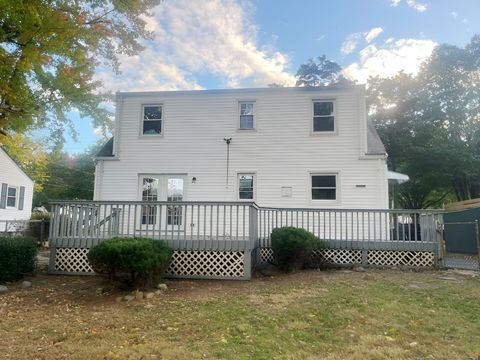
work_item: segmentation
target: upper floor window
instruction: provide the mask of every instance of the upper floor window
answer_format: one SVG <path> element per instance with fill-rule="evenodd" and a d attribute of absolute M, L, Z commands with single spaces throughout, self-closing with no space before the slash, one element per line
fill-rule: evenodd
<path fill-rule="evenodd" d="M 239 129 L 254 129 L 254 106 L 255 102 L 251 101 L 245 101 L 239 103 L 239 112 L 240 116 L 239 121 Z"/>
<path fill-rule="evenodd" d="M 18 188 L 9 186 L 7 192 L 7 196 L 6 203 L 7 207 L 16 207 L 17 201 L 17 189 Z"/>
<path fill-rule="evenodd" d="M 334 132 L 335 128 L 334 101 L 313 101 L 313 132 Z"/>
<path fill-rule="evenodd" d="M 143 108 L 143 129 L 142 133 L 145 135 L 160 135 L 162 132 L 162 106 L 158 105 L 144 105 Z"/>
<path fill-rule="evenodd" d="M 312 200 L 337 200 L 337 176 L 334 174 L 330 174 L 326 175 L 322 174 L 323 175 L 311 175 L 312 195 Z"/>
<path fill-rule="evenodd" d="M 239 174 L 238 176 L 239 192 L 239 199 L 242 200 L 253 200 L 254 196 L 254 175 L 252 174 Z"/>

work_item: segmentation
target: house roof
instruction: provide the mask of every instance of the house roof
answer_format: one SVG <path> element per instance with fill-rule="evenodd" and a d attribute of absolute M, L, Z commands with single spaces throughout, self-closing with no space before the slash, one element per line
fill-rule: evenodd
<path fill-rule="evenodd" d="M 114 138 L 112 137 L 104 144 L 100 150 L 96 155 L 96 157 L 113 157 L 113 144 Z"/>
<path fill-rule="evenodd" d="M 384 155 L 386 154 L 386 150 L 382 141 L 379 136 L 377 131 L 372 121 L 368 119 L 367 120 L 367 154 L 370 155 Z"/>
<path fill-rule="evenodd" d="M 4 147 L 5 146 L 0 145 L 0 151 L 3 151 L 6 155 L 19 169 L 30 181 L 35 182 L 31 178 L 25 171 L 22 165 L 15 160 L 8 152 Z"/>

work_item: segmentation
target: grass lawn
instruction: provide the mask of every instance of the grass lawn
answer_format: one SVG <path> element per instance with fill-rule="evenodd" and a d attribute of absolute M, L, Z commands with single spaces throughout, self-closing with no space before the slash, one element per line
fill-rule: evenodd
<path fill-rule="evenodd" d="M 364 273 L 340 271 L 309 271 L 272 277 L 257 277 L 249 282 L 219 281 L 169 281 L 166 293 L 149 300 L 117 302 L 116 297 L 127 294 L 116 291 L 101 295 L 96 289 L 107 285 L 100 277 L 72 277 L 39 275 L 30 279 L 34 285 L 29 289 L 22 289 L 19 284 L 11 284 L 9 293 L 0 297 L 0 359 L 200 359 L 204 358 L 239 359 L 480 359 L 480 277 L 450 272 L 413 272 L 394 270 L 368 270 Z"/>

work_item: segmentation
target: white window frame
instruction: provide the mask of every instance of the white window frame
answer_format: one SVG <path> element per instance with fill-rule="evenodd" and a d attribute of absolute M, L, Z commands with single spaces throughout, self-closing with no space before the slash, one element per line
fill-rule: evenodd
<path fill-rule="evenodd" d="M 19 193 L 19 187 L 7 184 L 6 205 L 6 208 L 16 209 L 18 207 Z M 8 195 L 8 190 L 12 188 L 13 189 L 15 189 L 15 205 L 13 206 L 9 206 L 8 203 L 8 199 L 13 197 Z"/>
<path fill-rule="evenodd" d="M 339 205 L 341 197 L 340 186 L 340 171 L 311 171 L 308 176 L 308 184 L 309 198 L 311 203 L 317 204 L 319 203 L 331 205 Z M 335 199 L 313 199 L 312 193 L 313 187 L 313 176 L 335 176 Z"/>
<path fill-rule="evenodd" d="M 251 99 L 238 99 L 237 102 L 237 121 L 236 119 L 237 126 L 237 130 L 240 132 L 247 131 L 256 131 L 257 123 L 257 100 Z M 253 127 L 251 128 L 241 128 L 241 104 L 252 103 L 253 105 Z"/>
<path fill-rule="evenodd" d="M 236 188 L 237 200 L 240 201 L 251 202 L 255 201 L 256 197 L 256 183 L 257 179 L 256 172 L 253 172 L 243 171 L 241 172 L 237 172 L 237 175 L 236 180 L 237 178 Z M 252 176 L 253 178 L 253 190 L 252 188 L 253 195 L 252 199 L 241 199 L 240 196 L 240 176 Z"/>
<path fill-rule="evenodd" d="M 336 100 L 334 99 L 312 99 L 311 106 L 310 129 L 310 134 L 313 135 L 318 136 L 316 135 L 322 136 L 337 135 L 338 133 L 338 124 Z M 321 103 L 324 102 L 331 102 L 333 105 L 333 111 L 331 115 L 315 116 L 320 118 L 323 117 L 328 117 L 333 116 L 334 120 L 334 130 L 332 131 L 315 131 L 314 128 L 314 109 L 315 103 Z"/>
<path fill-rule="evenodd" d="M 165 107 L 163 103 L 157 103 L 153 104 L 142 104 L 141 106 L 140 119 L 140 137 L 163 137 L 164 132 L 165 112 Z M 144 115 L 145 107 L 160 107 L 161 109 L 161 119 L 150 120 L 146 120 L 144 119 Z M 146 121 L 160 121 L 160 134 L 145 134 L 144 131 L 144 122 Z"/>

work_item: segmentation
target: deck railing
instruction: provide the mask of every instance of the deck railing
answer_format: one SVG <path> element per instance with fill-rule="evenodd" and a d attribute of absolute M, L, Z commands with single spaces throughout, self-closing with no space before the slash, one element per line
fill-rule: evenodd
<path fill-rule="evenodd" d="M 53 244 L 74 242 L 90 246 L 103 239 L 114 237 L 129 237 L 134 236 L 165 240 L 173 249 L 232 250 L 241 250 L 254 248 L 256 240 L 256 226 L 257 210 L 253 203 L 239 202 L 155 202 L 129 201 L 125 202 L 115 201 L 60 201 L 52 203 L 53 221 L 50 236 Z"/>
<path fill-rule="evenodd" d="M 366 250 L 400 250 L 437 251 L 439 242 L 437 229 L 442 217 L 442 211 L 412 210 L 402 210 L 273 208 L 261 207 L 249 202 L 158 202 L 124 201 L 58 201 L 52 203 L 53 221 L 50 230 L 50 238 L 53 245 L 61 245 L 90 247 L 105 238 L 138 236 L 164 240 L 175 250 L 250 250 L 260 247 L 270 247 L 271 241 L 270 234 L 274 228 L 286 226 L 301 227 L 313 233 L 328 243 L 331 248 Z"/>
<path fill-rule="evenodd" d="M 304 228 L 328 243 L 330 248 L 366 250 L 428 250 L 432 251 L 438 248 L 437 228 L 441 221 L 441 211 L 429 210 L 393 210 L 349 209 L 260 208 L 258 212 L 259 242 L 261 247 L 271 247 L 271 233 L 274 228 L 289 226 Z"/>

